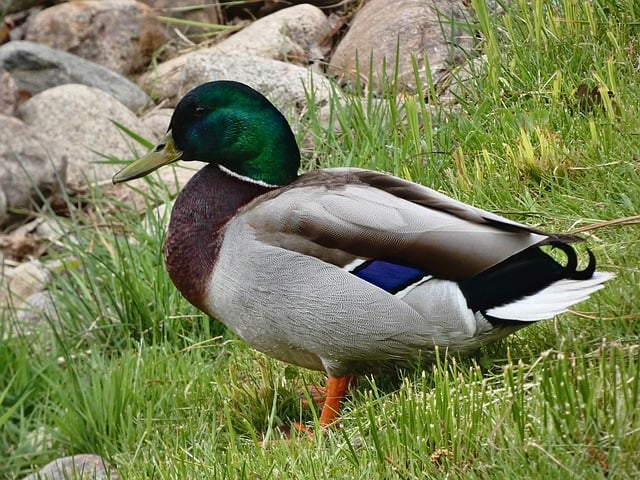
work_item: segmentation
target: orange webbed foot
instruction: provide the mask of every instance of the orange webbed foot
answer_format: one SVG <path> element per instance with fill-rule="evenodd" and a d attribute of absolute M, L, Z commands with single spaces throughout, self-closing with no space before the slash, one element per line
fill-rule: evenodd
<path fill-rule="evenodd" d="M 322 406 L 321 413 L 319 419 L 319 424 L 322 430 L 326 430 L 338 423 L 340 406 L 350 387 L 355 383 L 356 377 L 352 376 L 338 377 L 329 376 L 327 380 L 326 387 L 320 387 L 312 386 L 306 388 L 306 394 L 316 406 Z M 298 422 L 293 422 L 290 428 L 281 427 L 277 430 L 283 435 L 280 440 L 287 442 L 292 438 L 294 430 L 313 439 L 314 433 L 312 429 Z M 303 399 L 303 403 L 309 403 Z"/>

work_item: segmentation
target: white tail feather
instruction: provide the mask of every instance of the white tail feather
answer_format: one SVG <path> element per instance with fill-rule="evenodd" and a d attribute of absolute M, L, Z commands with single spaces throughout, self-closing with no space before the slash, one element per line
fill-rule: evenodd
<path fill-rule="evenodd" d="M 547 319 L 564 312 L 571 306 L 587 299 L 590 295 L 603 287 L 603 283 L 612 278 L 614 274 L 607 272 L 597 272 L 588 280 L 577 280 L 565 279 L 557 281 L 535 294 L 525 297 L 514 302 L 487 310 L 487 314 L 493 317 L 507 320 L 528 321 L 532 322 Z"/>

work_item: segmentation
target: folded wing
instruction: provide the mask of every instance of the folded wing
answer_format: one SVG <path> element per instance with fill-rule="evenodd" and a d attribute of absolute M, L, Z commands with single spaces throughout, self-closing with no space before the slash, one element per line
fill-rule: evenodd
<path fill-rule="evenodd" d="M 384 259 L 391 262 L 417 268 L 435 277 L 459 281 L 472 276 L 531 246 L 561 241 L 567 242 L 577 240 L 567 236 L 552 236 L 485 211 L 464 204 L 425 187 L 387 175 L 359 169 L 325 169 L 304 174 L 287 189 L 283 189 L 272 195 L 267 195 L 250 205 L 244 218 L 254 229 L 258 240 L 321 259 L 342 267 L 355 259 Z"/>

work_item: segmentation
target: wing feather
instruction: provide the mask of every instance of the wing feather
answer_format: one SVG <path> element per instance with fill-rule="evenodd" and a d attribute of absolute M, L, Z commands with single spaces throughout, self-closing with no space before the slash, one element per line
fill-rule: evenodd
<path fill-rule="evenodd" d="M 554 240 L 573 241 L 570 237 L 552 236 L 488 212 L 464 204 L 428 188 L 384 174 L 358 169 L 327 169 L 308 172 L 288 187 L 263 196 L 247 206 L 240 218 L 249 223 L 260 241 L 315 257 L 340 266 L 359 258 L 371 259 L 379 258 L 419 268 L 438 278 L 461 280 L 474 275 L 531 246 L 544 244 Z"/>

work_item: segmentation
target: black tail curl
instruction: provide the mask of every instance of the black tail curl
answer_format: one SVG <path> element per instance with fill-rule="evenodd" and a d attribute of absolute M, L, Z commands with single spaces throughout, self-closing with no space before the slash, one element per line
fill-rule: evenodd
<path fill-rule="evenodd" d="M 596 259 L 590 249 L 587 249 L 589 260 L 588 265 L 582 270 L 577 270 L 578 264 L 578 258 L 575 250 L 571 245 L 561 242 L 553 242 L 551 244 L 552 248 L 556 248 L 563 251 L 566 255 L 568 260 L 567 264 L 564 268 L 566 273 L 566 278 L 576 280 L 586 280 L 592 277 L 595 272 L 596 266 Z"/>
<path fill-rule="evenodd" d="M 474 311 L 484 311 L 516 301 L 527 296 L 533 295 L 555 282 L 563 279 L 580 280 L 587 280 L 593 276 L 596 266 L 596 260 L 592 252 L 588 249 L 589 263 L 583 270 L 578 270 L 578 259 L 575 249 L 567 243 L 556 241 L 549 244 L 553 247 L 564 252 L 567 257 L 567 264 L 563 265 L 546 253 L 539 246 L 530 247 L 471 278 L 459 282 L 460 288 L 467 301 L 468 306 Z"/>

